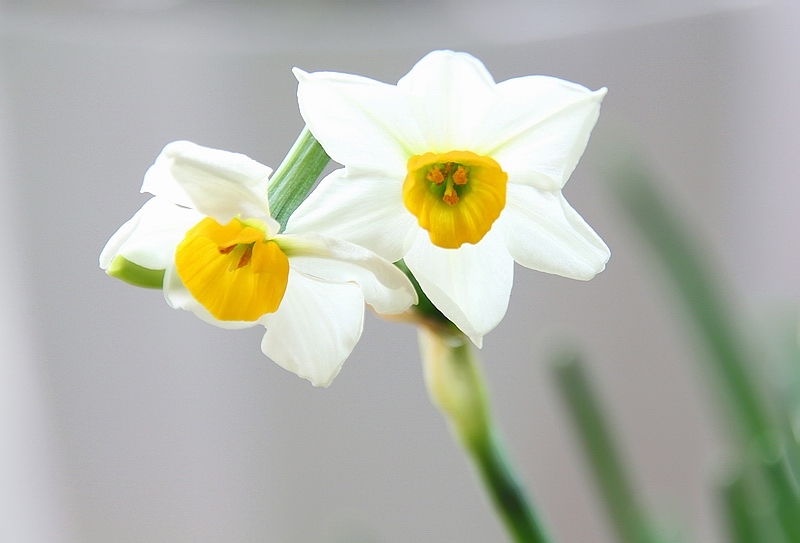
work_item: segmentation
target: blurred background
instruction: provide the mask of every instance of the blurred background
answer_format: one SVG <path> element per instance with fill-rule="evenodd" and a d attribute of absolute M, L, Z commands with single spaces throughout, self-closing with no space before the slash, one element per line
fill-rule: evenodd
<path fill-rule="evenodd" d="M 795 308 L 800 297 L 800 137 L 797 128 L 800 111 L 800 6 L 796 2 L 581 0 L 533 2 L 440 0 L 421 3 L 345 0 L 223 3 L 170 0 L 74 1 L 0 2 L 0 359 L 0 540 L 4 542 L 204 542 L 237 541 L 364 543 L 504 541 L 506 537 L 468 462 L 425 393 L 414 329 L 368 317 L 363 338 L 330 389 L 315 389 L 259 353 L 260 330 L 222 331 L 167 306 L 159 292 L 133 288 L 103 275 L 96 260 L 108 237 L 148 199 L 138 192 L 143 174 L 165 144 L 176 139 L 241 152 L 275 168 L 301 130 L 291 67 L 354 73 L 393 83 L 435 47 L 466 50 L 482 60 L 497 81 L 528 74 L 548 74 L 609 91 L 585 156 L 565 189 L 566 197 L 613 249 L 607 271 L 584 284 L 518 268 L 508 316 L 486 339 L 481 353 L 500 426 L 534 499 L 560 543 L 609 542 L 613 539 L 553 382 L 548 360 L 554 348 L 567 342 L 581 349 L 607 405 L 630 469 L 646 504 L 662 523 L 696 542 L 722 543 L 715 487 L 725 473 L 724 432 L 698 359 L 705 355 L 665 278 L 624 216 L 600 172 L 617 144 L 633 142 L 661 178 L 664 192 L 718 267 L 745 321 Z"/>

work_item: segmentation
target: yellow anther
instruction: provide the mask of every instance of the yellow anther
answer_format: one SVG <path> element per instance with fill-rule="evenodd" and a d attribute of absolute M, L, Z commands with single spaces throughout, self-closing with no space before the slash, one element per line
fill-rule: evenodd
<path fill-rule="evenodd" d="M 459 165 L 455 172 L 453 174 L 453 181 L 456 185 L 461 186 L 465 185 L 468 181 L 467 170 L 463 166 Z"/>

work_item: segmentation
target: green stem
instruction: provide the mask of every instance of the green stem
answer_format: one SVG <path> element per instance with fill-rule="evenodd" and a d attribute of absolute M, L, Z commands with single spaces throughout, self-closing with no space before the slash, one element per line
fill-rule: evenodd
<path fill-rule="evenodd" d="M 278 221 L 284 229 L 289 217 L 303 201 L 330 160 L 327 154 L 311 133 L 308 127 L 304 128 L 291 149 L 273 175 L 268 188 L 268 195 L 272 217 Z"/>
<path fill-rule="evenodd" d="M 503 519 L 506 527 L 516 541 L 520 543 L 527 543 L 546 542 L 550 541 L 540 521 L 532 508 L 526 493 L 506 455 L 505 450 L 495 432 L 491 432 L 486 445 L 470 452 L 481 475 L 483 481 L 492 498 L 493 503 Z"/>
<path fill-rule="evenodd" d="M 432 400 L 446 417 L 453 432 L 472 459 L 496 508 L 513 540 L 519 543 L 547 543 L 551 541 L 534 510 L 518 477 L 509 463 L 490 416 L 486 390 L 477 360 L 466 337 L 448 327 L 435 326 L 431 328 L 425 326 L 419 327 L 420 345 L 427 387 Z"/>
<path fill-rule="evenodd" d="M 605 414 L 577 355 L 570 353 L 565 353 L 557 358 L 554 365 L 559 388 L 571 415 L 588 461 L 613 524 L 621 541 L 625 543 L 641 543 L 655 540 L 640 507 L 612 436 Z"/>

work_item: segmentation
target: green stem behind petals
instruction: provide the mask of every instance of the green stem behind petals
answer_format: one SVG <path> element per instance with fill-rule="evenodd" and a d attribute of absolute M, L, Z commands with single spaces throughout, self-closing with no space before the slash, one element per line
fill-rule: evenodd
<path fill-rule="evenodd" d="M 272 217 L 284 228 L 289 217 L 303 201 L 330 160 L 327 154 L 311 133 L 308 127 L 304 128 L 291 149 L 273 175 L 268 188 L 268 195 Z"/>
<path fill-rule="evenodd" d="M 643 543 L 657 541 L 639 504 L 612 436 L 611 430 L 601 405 L 578 356 L 572 353 L 564 353 L 556 358 L 554 366 L 560 391 L 568 408 L 589 463 L 613 524 L 620 540 L 625 543 Z"/>
<path fill-rule="evenodd" d="M 531 505 L 517 476 L 508 461 L 491 420 L 487 395 L 480 369 L 467 338 L 462 334 L 448 329 L 419 327 L 419 335 L 426 382 L 431 399 L 446 417 L 452 430 L 473 460 L 492 499 L 510 534 L 517 543 L 546 543 L 550 541 Z"/>

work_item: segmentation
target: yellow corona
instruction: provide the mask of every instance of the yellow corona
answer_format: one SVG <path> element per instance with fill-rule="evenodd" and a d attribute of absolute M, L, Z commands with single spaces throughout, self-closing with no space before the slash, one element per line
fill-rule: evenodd
<path fill-rule="evenodd" d="M 188 231 L 176 250 L 175 259 L 178 276 L 194 298 L 218 320 L 227 321 L 255 321 L 265 314 L 275 312 L 281 304 L 288 283 L 289 265 L 288 258 L 275 241 L 265 239 L 265 232 L 252 222 L 245 222 L 235 219 L 223 226 L 208 216 Z"/>
<path fill-rule="evenodd" d="M 444 153 L 428 153 L 412 156 L 407 163 L 407 174 L 403 186 L 403 200 L 406 207 L 417 219 L 419 226 L 426 230 L 433 244 L 443 248 L 454 249 L 465 243 L 477 244 L 489 231 L 505 206 L 506 196 L 507 174 L 494 159 L 467 151 L 452 151 Z"/>

